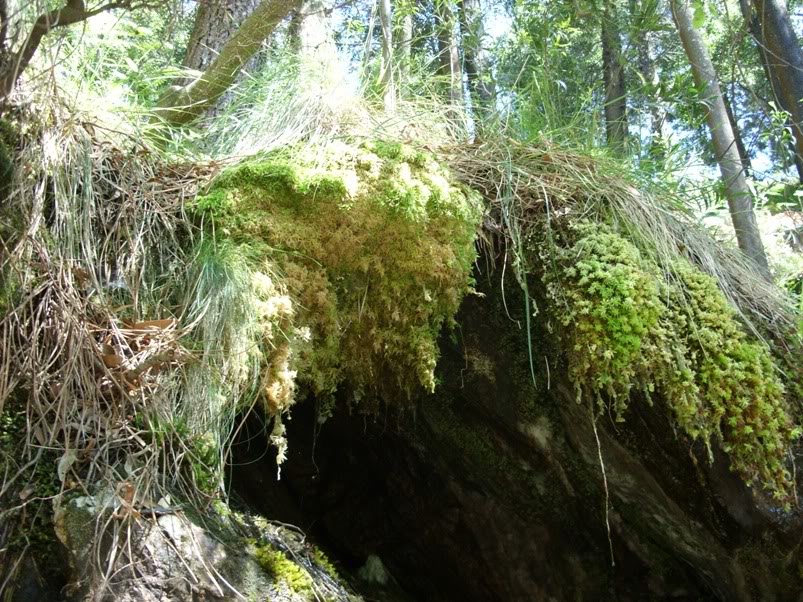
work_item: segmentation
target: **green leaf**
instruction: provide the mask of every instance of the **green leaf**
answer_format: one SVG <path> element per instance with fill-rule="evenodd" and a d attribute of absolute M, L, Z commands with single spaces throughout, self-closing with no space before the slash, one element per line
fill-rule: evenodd
<path fill-rule="evenodd" d="M 705 11 L 703 2 L 699 1 L 694 3 L 694 11 L 692 23 L 694 28 L 701 28 L 705 23 Z"/>

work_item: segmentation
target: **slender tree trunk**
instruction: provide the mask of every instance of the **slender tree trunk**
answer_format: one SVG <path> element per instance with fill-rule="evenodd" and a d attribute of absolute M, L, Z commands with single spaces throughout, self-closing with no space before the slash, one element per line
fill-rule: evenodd
<path fill-rule="evenodd" d="M 765 278 L 771 278 L 765 253 L 752 204 L 752 196 L 747 183 L 721 91 L 711 59 L 699 31 L 694 27 L 686 0 L 671 0 L 672 12 L 682 44 L 690 64 L 697 88 L 702 91 L 702 101 L 707 108 L 707 120 L 724 185 L 738 245 L 744 254 L 751 259 Z"/>
<path fill-rule="evenodd" d="M 451 104 L 456 107 L 463 105 L 463 80 L 458 47 L 455 36 L 455 22 L 453 12 L 448 0 L 436 0 L 436 13 L 438 32 L 437 31 L 439 56 L 439 74 L 446 78 L 449 83 L 449 96 Z"/>
<path fill-rule="evenodd" d="M 328 93 L 335 84 L 340 81 L 342 75 L 331 20 L 331 16 L 334 9 L 334 0 L 303 0 L 301 6 L 292 17 L 290 32 L 292 41 L 301 63 L 302 78 L 306 80 L 308 90 L 316 90 L 322 94 Z"/>
<path fill-rule="evenodd" d="M 616 154 L 624 154 L 627 132 L 626 93 L 626 85 L 622 57 L 622 49 L 615 8 L 612 4 L 612 0 L 605 0 L 601 31 L 603 72 L 603 76 L 605 92 L 605 104 L 604 109 L 607 144 Z"/>
<path fill-rule="evenodd" d="M 335 51 L 335 45 L 330 20 L 330 16 L 333 9 L 332 4 L 329 0 L 303 0 L 300 8 L 293 17 L 293 30 L 294 42 L 301 58 L 305 60 L 315 62 L 319 61 L 328 62 Z"/>
<path fill-rule="evenodd" d="M 464 64 L 472 103 L 480 123 L 492 113 L 495 94 L 495 87 L 487 55 L 483 49 L 483 42 L 485 35 L 482 21 L 483 17 L 479 0 L 460 0 L 459 6 L 462 43 L 464 58 Z"/>
<path fill-rule="evenodd" d="M 735 115 L 733 111 L 731 102 L 727 94 L 723 92 L 723 98 L 729 122 L 733 131 L 736 145 L 740 159 L 745 175 L 749 175 L 752 168 L 752 164 L 741 134 L 741 130 Z"/>
<path fill-rule="evenodd" d="M 803 163 L 803 52 L 793 28 L 785 3 L 781 0 L 741 0 L 740 5 L 749 30 L 756 42 L 767 78 L 772 88 L 777 105 L 790 115 L 789 125 L 794 137 L 795 161 L 801 182 L 803 182 L 803 171 L 799 168 Z"/>
<path fill-rule="evenodd" d="M 230 87 L 243 67 L 259 50 L 264 42 L 282 20 L 299 7 L 301 0 L 262 0 L 258 7 L 250 14 L 224 45 L 211 63 L 198 78 L 183 86 L 173 86 L 164 93 L 157 103 L 155 115 L 166 122 L 175 125 L 182 125 L 190 122 L 214 105 L 217 101 Z"/>
<path fill-rule="evenodd" d="M 404 14 L 400 23 L 398 41 L 398 56 L 400 80 L 405 81 L 409 78 L 412 54 L 413 28 L 413 18 L 412 14 Z"/>
<path fill-rule="evenodd" d="M 643 6 L 636 0 L 630 0 L 629 5 L 632 26 L 633 43 L 636 49 L 638 58 L 638 71 L 646 87 L 652 86 L 656 75 L 655 65 L 651 53 L 651 46 L 647 36 Z M 665 117 L 665 112 L 655 100 L 647 98 L 651 120 L 650 131 L 654 141 L 660 138 Z"/>
<path fill-rule="evenodd" d="M 383 91 L 383 96 L 385 109 L 389 114 L 395 112 L 395 105 L 396 95 L 393 64 L 393 37 L 391 0 L 379 0 L 379 10 L 380 22 L 382 33 L 382 64 L 380 77 L 380 81 Z"/>

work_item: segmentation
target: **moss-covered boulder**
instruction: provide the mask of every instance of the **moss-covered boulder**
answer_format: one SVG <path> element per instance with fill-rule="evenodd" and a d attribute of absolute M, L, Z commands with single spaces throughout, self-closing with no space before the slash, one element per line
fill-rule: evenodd
<path fill-rule="evenodd" d="M 617 422 L 615 411 L 601 413 L 593 398 L 577 403 L 563 328 L 535 276 L 527 284 L 540 309 L 527 337 L 524 296 L 516 283 L 499 271 L 477 283 L 480 294 L 467 297 L 459 313 L 460 338 L 442 337 L 436 393 L 422 399 L 415 415 L 403 418 L 396 427 L 339 412 L 319 433 L 309 428 L 313 408 L 300 406 L 288 434 L 293 446 L 278 483 L 251 444 L 240 445 L 232 485 L 255 507 L 282 520 L 315 525 L 313 532 L 341 551 L 340 559 L 364 559 L 376 554 L 413 599 L 439 602 L 511 600 L 796 600 L 803 582 L 798 552 L 801 517 L 771 504 L 735 472 L 717 437 L 712 440 L 713 463 L 703 441 L 684 432 L 670 403 L 655 394 L 651 404 L 638 386 L 631 390 L 623 422 Z M 536 360 L 534 381 L 529 366 L 529 348 Z"/>
<path fill-rule="evenodd" d="M 357 146 L 334 142 L 322 147 L 292 149 L 252 159 L 224 171 L 193 207 L 215 238 L 238 246 L 252 271 L 266 274 L 287 294 L 293 306 L 286 311 L 291 320 L 279 328 L 289 343 L 281 359 L 293 358 L 286 364 L 309 389 L 325 401 L 339 388 L 347 387 L 354 402 L 366 399 L 405 403 L 417 389 L 433 390 L 438 337 L 442 327 L 450 325 L 464 295 L 472 289 L 471 269 L 475 256 L 474 242 L 481 214 L 479 197 L 451 181 L 448 172 L 429 155 L 398 144 L 375 142 Z M 270 389 L 277 379 L 268 377 L 265 398 L 272 413 L 282 412 L 289 405 Z M 279 338 L 270 339 L 274 349 L 281 345 Z M 281 364 L 275 356 L 268 364 Z"/>

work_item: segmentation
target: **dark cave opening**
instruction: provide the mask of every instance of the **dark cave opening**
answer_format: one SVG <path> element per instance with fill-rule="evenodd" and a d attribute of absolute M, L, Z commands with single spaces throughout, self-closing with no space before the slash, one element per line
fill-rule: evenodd
<path fill-rule="evenodd" d="M 585 561 L 588 525 L 561 527 L 562 541 L 555 541 L 553 525 L 526 524 L 512 509 L 497 509 L 498 501 L 468 475 L 450 475 L 435 458 L 430 459 L 405 429 L 426 427 L 406 419 L 403 425 L 394 420 L 339 413 L 317 429 L 313 402 L 297 405 L 287 426 L 290 447 L 278 481 L 274 451 L 266 448 L 263 418 L 255 413 L 247 419 L 234 446 L 230 488 L 248 508 L 274 520 L 298 526 L 325 550 L 346 575 L 355 575 L 370 555 L 378 556 L 392 577 L 392 586 L 374 589 L 368 599 L 395 601 L 432 601 L 547 600 L 555 589 L 579 595 L 578 599 L 619 600 L 667 599 L 680 600 L 705 599 L 697 585 L 657 597 L 649 571 L 614 532 L 617 566 L 614 572 L 604 561 L 590 567 Z M 493 523 L 499 515 L 510 519 L 507 526 L 477 524 L 477 517 L 488 515 Z M 684 581 L 690 575 L 676 575 L 674 581 Z M 487 526 L 489 542 L 482 536 Z M 506 538 L 502 545 L 492 540 Z M 580 592 L 597 592 L 590 597 Z"/>
<path fill-rule="evenodd" d="M 458 545 L 468 551 L 474 544 L 469 529 L 460 537 L 459 504 L 450 490 L 448 480 L 438 474 L 433 466 L 420 461 L 417 453 L 394 426 L 359 415 L 338 414 L 318 429 L 313 403 L 303 403 L 295 408 L 292 420 L 286 423 L 290 447 L 278 481 L 274 451 L 266 449 L 262 417 L 254 414 L 247 419 L 232 452 L 231 489 L 249 508 L 267 517 L 299 527 L 320 545 L 346 574 L 355 575 L 370 555 L 379 557 L 392 578 L 387 588 L 377 588 L 377 600 L 488 600 L 493 598 L 490 591 L 480 595 L 444 557 L 456 553 L 443 548 Z"/>

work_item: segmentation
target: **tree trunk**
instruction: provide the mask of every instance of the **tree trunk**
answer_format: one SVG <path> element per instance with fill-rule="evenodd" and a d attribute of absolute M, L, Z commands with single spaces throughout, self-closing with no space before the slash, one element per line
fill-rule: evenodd
<path fill-rule="evenodd" d="M 447 0 L 436 0 L 436 12 L 438 32 L 437 31 L 439 58 L 439 74 L 449 81 L 449 96 L 451 104 L 456 107 L 463 105 L 463 93 L 462 72 L 457 44 L 455 36 L 455 23 L 453 11 Z"/>
<path fill-rule="evenodd" d="M 167 90 L 158 101 L 154 112 L 157 117 L 172 125 L 183 125 L 193 120 L 215 104 L 220 97 L 228 90 L 245 64 L 259 51 L 264 41 L 274 30 L 279 23 L 301 4 L 301 0 L 263 0 L 228 40 L 206 70 L 195 80 L 183 86 L 174 86 Z"/>
<path fill-rule="evenodd" d="M 333 0 L 303 0 L 301 7 L 293 16 L 291 24 L 291 34 L 292 42 L 298 55 L 303 73 L 302 77 L 307 79 L 310 86 L 319 84 L 321 91 L 328 90 L 340 76 L 340 72 L 338 58 L 331 21 L 331 16 L 334 6 Z"/>
<path fill-rule="evenodd" d="M 634 0 L 630 0 L 629 5 L 631 21 L 632 40 L 637 52 L 638 60 L 638 70 L 645 86 L 652 86 L 656 76 L 655 65 L 651 53 L 650 42 L 647 35 L 645 22 L 647 18 L 643 4 Z M 665 120 L 665 112 L 655 99 L 647 98 L 651 119 L 651 133 L 654 144 L 661 136 L 663 124 Z"/>
<path fill-rule="evenodd" d="M 212 62 L 226 42 L 237 30 L 245 20 L 256 8 L 259 4 L 259 0 L 203 0 L 199 4 L 195 17 L 194 26 L 190 36 L 184 61 L 184 66 L 198 71 L 204 71 Z"/>
<path fill-rule="evenodd" d="M 459 6 L 465 69 L 471 98 L 479 123 L 493 111 L 493 105 L 495 94 L 495 87 L 486 54 L 483 49 L 484 30 L 482 22 L 483 15 L 478 0 L 460 0 Z"/>
<path fill-rule="evenodd" d="M 727 94 L 723 92 L 723 102 L 724 102 L 728 118 L 733 131 L 736 145 L 745 175 L 749 175 L 752 166 L 750 158 L 743 140 L 738 122 L 732 108 L 732 105 Z"/>
<path fill-rule="evenodd" d="M 400 79 L 403 81 L 409 79 L 410 67 L 410 63 L 412 56 L 413 24 L 413 14 L 406 13 L 402 16 L 399 29 L 398 54 L 399 69 Z"/>
<path fill-rule="evenodd" d="M 615 8 L 612 4 L 612 0 L 605 0 L 601 30 L 603 74 L 605 93 L 605 102 L 604 109 L 607 144 L 616 154 L 620 155 L 624 154 L 627 131 L 626 96 L 626 87 L 622 56 L 622 49 Z"/>
<path fill-rule="evenodd" d="M 798 152 L 798 142 L 801 138 L 800 131 L 793 122 L 792 115 L 785 109 L 781 97 L 781 86 L 777 71 L 771 67 L 760 26 L 752 13 L 749 0 L 740 0 L 741 11 L 748 29 L 755 41 L 765 76 L 770 85 L 771 99 L 775 104 L 775 108 L 786 110 L 788 117 L 785 124 L 793 134 L 792 139 L 789 144 L 789 150 L 798 175 L 799 182 L 803 183 L 803 155 Z M 764 100 L 765 112 L 769 116 L 774 109 Z M 784 168 L 789 167 L 785 163 Z"/>
<path fill-rule="evenodd" d="M 747 26 L 757 45 L 763 66 L 777 105 L 789 114 L 789 125 L 794 137 L 795 162 L 798 169 L 799 178 L 803 183 L 803 173 L 799 168 L 803 161 L 803 54 L 792 26 L 788 12 L 783 0 L 751 0 L 741 0 L 740 5 Z"/>
<path fill-rule="evenodd" d="M 203 0 L 198 7 L 183 64 L 186 68 L 201 72 L 205 71 L 211 64 L 225 44 L 245 20 L 256 8 L 259 4 L 259 0 Z M 219 108 L 229 100 L 229 94 L 224 94 L 208 112 L 212 115 L 216 114 Z M 185 80 L 181 84 L 187 84 L 192 80 Z"/>
<path fill-rule="evenodd" d="M 706 116 L 722 178 L 738 245 L 742 252 L 753 261 L 756 267 L 765 278 L 771 279 L 767 261 L 752 205 L 752 196 L 747 184 L 732 129 L 716 74 L 707 49 L 699 32 L 693 25 L 686 0 L 671 0 L 672 12 L 684 50 L 689 61 L 697 88 L 702 91 L 702 101 L 708 110 Z"/>
<path fill-rule="evenodd" d="M 382 37 L 382 63 L 380 77 L 380 81 L 383 92 L 384 107 L 387 112 L 392 114 L 395 110 L 395 102 L 396 94 L 393 67 L 393 46 L 392 23 L 392 15 L 391 0 L 379 0 L 379 12 Z"/>
<path fill-rule="evenodd" d="M 331 3 L 327 0 L 304 0 L 302 5 L 296 16 L 297 20 L 296 31 L 298 50 L 303 59 L 313 61 L 321 60 L 326 61 L 331 60 L 331 55 L 335 50 L 333 35 L 329 18 L 332 8 Z"/>

